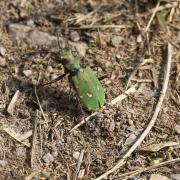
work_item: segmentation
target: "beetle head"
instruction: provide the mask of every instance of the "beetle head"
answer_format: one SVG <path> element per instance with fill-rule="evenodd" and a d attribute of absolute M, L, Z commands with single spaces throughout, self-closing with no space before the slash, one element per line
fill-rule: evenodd
<path fill-rule="evenodd" d="M 73 55 L 71 50 L 67 48 L 63 48 L 59 51 L 59 55 L 62 60 L 62 63 L 68 71 L 72 72 L 76 72 L 79 71 L 80 67 L 81 68 L 80 64 L 80 60 L 79 58 L 75 58 Z"/>
<path fill-rule="evenodd" d="M 67 48 L 62 48 L 61 50 L 60 48 L 59 54 L 60 58 L 65 60 L 69 60 L 72 59 L 73 56 L 71 50 Z"/>

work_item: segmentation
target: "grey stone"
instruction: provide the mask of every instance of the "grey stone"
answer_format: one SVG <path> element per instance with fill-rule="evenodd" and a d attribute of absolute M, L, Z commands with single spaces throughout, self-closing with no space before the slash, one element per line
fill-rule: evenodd
<path fill-rule="evenodd" d="M 70 39 L 75 42 L 79 41 L 80 39 L 79 33 L 76 31 L 70 31 Z"/>
<path fill-rule="evenodd" d="M 180 125 L 178 123 L 177 125 L 176 123 L 175 128 L 176 133 L 180 134 Z"/>
<path fill-rule="evenodd" d="M 45 163 L 49 164 L 53 162 L 54 161 L 54 157 L 49 153 L 46 154 L 42 157 L 44 158 L 42 158 Z"/>
<path fill-rule="evenodd" d="M 111 43 L 114 47 L 118 47 L 119 45 L 124 39 L 122 36 L 113 36 L 111 39 Z"/>
<path fill-rule="evenodd" d="M 126 145 L 130 145 L 136 140 L 137 136 L 134 134 L 130 134 L 128 138 L 126 139 L 125 144 Z"/>
<path fill-rule="evenodd" d="M 5 58 L 0 56 L 0 66 L 2 67 L 6 66 L 6 59 Z"/>
<path fill-rule="evenodd" d="M 6 49 L 4 47 L 0 47 L 0 55 L 3 56 L 6 54 Z"/>
<path fill-rule="evenodd" d="M 48 73 L 52 73 L 53 71 L 53 70 L 52 66 L 48 65 L 47 69 L 46 69 Z"/>
<path fill-rule="evenodd" d="M 8 164 L 9 163 L 5 160 L 0 160 L 0 166 L 3 167 L 7 166 Z"/>
<path fill-rule="evenodd" d="M 174 180 L 180 180 L 180 174 L 171 174 L 170 177 Z"/>
<path fill-rule="evenodd" d="M 56 36 L 49 35 L 48 33 L 36 30 L 34 30 L 32 29 L 34 28 L 20 24 L 14 23 L 9 25 L 8 30 L 9 34 L 16 40 L 26 41 L 27 43 L 35 45 L 44 45 L 53 47 L 57 47 L 58 45 L 58 41 Z M 67 42 L 65 38 L 59 37 L 59 43 L 61 47 L 65 47 L 66 43 Z"/>
<path fill-rule="evenodd" d="M 23 74 L 27 77 L 30 78 L 32 75 L 32 71 L 30 70 L 23 70 Z"/>
<path fill-rule="evenodd" d="M 30 19 L 25 23 L 29 26 L 34 26 L 34 21 L 31 19 Z"/>

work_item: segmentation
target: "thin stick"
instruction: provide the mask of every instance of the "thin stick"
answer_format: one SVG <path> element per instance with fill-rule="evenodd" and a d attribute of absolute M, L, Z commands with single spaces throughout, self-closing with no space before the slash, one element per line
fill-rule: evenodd
<path fill-rule="evenodd" d="M 131 177 L 132 175 L 132 177 L 138 174 L 141 174 L 142 172 L 149 171 L 149 170 L 157 168 L 171 163 L 175 163 L 180 161 L 180 158 L 175 158 L 177 159 L 173 159 L 159 163 L 160 164 L 155 164 L 155 165 L 144 168 L 140 168 L 136 170 L 132 171 L 122 174 L 118 175 L 118 178 L 128 176 L 128 178 L 127 179 Z"/>
<path fill-rule="evenodd" d="M 85 15 L 80 17 L 81 18 L 77 19 L 75 24 L 77 24 L 81 22 L 91 16 L 100 9 L 103 5 L 103 3 L 100 3 L 100 5 L 92 11 L 89 13 Z"/>
<path fill-rule="evenodd" d="M 36 112 L 36 117 L 34 119 L 34 127 L 32 140 L 31 147 L 31 154 L 30 165 L 32 169 L 34 165 L 33 162 L 34 158 L 34 154 L 36 143 L 37 131 L 37 127 L 38 113 L 38 109 Z"/>
<path fill-rule="evenodd" d="M 163 162 L 149 167 L 140 169 L 132 172 L 129 172 L 130 175 L 131 173 L 131 175 L 123 179 L 126 180 L 135 176 L 136 175 L 143 173 L 143 172 L 151 170 L 159 167 L 167 165 L 173 163 L 179 162 L 180 160 L 180 158 L 175 158 L 177 159 L 173 159 L 166 161 Z M 117 177 L 123 177 L 124 175 L 127 176 L 127 174 L 125 175 L 126 174 L 122 175 L 124 174 L 121 175 Z"/>
<path fill-rule="evenodd" d="M 46 118 L 43 110 L 41 105 L 37 92 L 37 88 L 35 84 L 34 89 L 36 98 L 41 112 L 47 126 L 48 126 L 48 122 Z"/>
<path fill-rule="evenodd" d="M 126 159 L 126 158 L 130 156 L 135 149 L 141 144 L 144 139 L 148 134 L 154 125 L 158 116 L 160 110 L 168 87 L 168 83 L 170 75 L 171 64 L 172 58 L 172 47 L 170 43 L 168 43 L 168 54 L 166 70 L 164 78 L 162 90 L 157 104 L 153 115 L 147 127 L 146 128 L 137 140 L 125 154 L 117 163 L 114 167 L 109 170 L 97 178 L 96 179 L 96 180 L 100 180 L 106 177 L 110 174 L 114 172 L 115 171 L 120 168 Z"/>
<path fill-rule="evenodd" d="M 157 10 L 157 12 L 165 10 L 170 8 L 175 7 L 179 4 L 177 3 L 180 2 L 180 0 L 176 0 L 176 2 L 167 3 L 167 4 L 160 6 L 159 7 Z M 156 7 L 152 9 L 151 8 L 150 13 L 154 11 L 155 8 L 156 10 Z"/>
<path fill-rule="evenodd" d="M 82 164 L 85 151 L 84 149 L 82 150 L 81 151 L 81 152 L 78 158 L 78 161 L 75 174 L 74 179 L 75 180 L 77 179 L 77 176 L 80 170 L 81 164 Z"/>
<path fill-rule="evenodd" d="M 84 25 L 73 29 L 104 29 L 111 28 L 124 29 L 130 26 L 122 25 L 115 25 L 111 24 L 113 25 Z"/>
<path fill-rule="evenodd" d="M 135 85 L 130 88 L 125 92 L 120 95 L 112 100 L 110 104 L 113 105 L 114 105 L 121 101 L 127 97 L 128 97 L 128 95 L 135 92 L 136 90 L 136 88 L 138 84 L 136 83 Z M 93 117 L 97 115 L 98 113 L 98 111 L 93 113 L 92 114 L 84 119 L 70 130 L 71 133 L 73 131 L 88 121 Z M 101 109 L 101 110 L 104 109 L 105 109 L 105 107 L 104 105 Z"/>
<path fill-rule="evenodd" d="M 144 32 L 146 33 L 148 30 L 157 12 L 160 4 L 160 2 L 159 0 L 156 6 L 150 19 L 146 27 Z"/>
<path fill-rule="evenodd" d="M 99 113 L 97 112 L 92 113 L 91 115 L 84 119 L 83 117 L 83 120 L 71 129 L 70 132 L 72 132 L 78 128 L 82 125 L 86 123 L 88 121 L 93 117 Z M 102 107 L 102 109 L 103 109 L 103 108 Z"/>

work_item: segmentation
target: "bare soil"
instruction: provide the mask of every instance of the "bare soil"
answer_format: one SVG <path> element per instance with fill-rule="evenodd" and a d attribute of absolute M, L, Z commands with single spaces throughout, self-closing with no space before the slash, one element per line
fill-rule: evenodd
<path fill-rule="evenodd" d="M 146 33 L 144 31 L 154 11 L 157 2 L 148 0 L 130 1 L 106 0 L 102 1 L 50 0 L 32 0 L 28 1 L 24 0 L 1 0 L 0 5 L 0 45 L 6 52 L 0 51 L 0 173 L 0 179 L 91 179 L 96 178 L 114 166 L 144 130 L 151 118 L 160 95 L 167 61 L 167 32 L 159 24 L 156 15 Z M 153 165 L 157 159 L 157 163 L 180 157 L 179 143 L 180 125 L 180 42 L 180 2 L 162 2 L 160 6 L 169 30 L 173 49 L 170 78 L 167 92 L 156 123 L 141 145 L 131 155 L 123 166 L 108 176 L 107 179 L 125 179 L 118 175 Z M 68 43 L 69 47 L 83 55 L 82 61 L 84 66 L 97 66 L 94 70 L 98 77 L 107 75 L 101 82 L 106 92 L 106 107 L 102 109 L 88 121 L 71 133 L 69 132 L 73 127 L 91 114 L 85 110 L 85 116 L 81 111 L 75 93 L 72 88 L 67 77 L 55 83 L 45 86 L 37 86 L 37 95 L 34 86 L 35 82 L 48 82 L 64 72 L 64 68 L 53 52 L 58 53 L 59 45 L 53 38 L 59 36 L 61 47 Z M 180 173 L 180 161 L 160 167 L 139 174 L 129 179 L 147 179 L 155 173 L 171 177 L 171 175 Z M 137 91 L 115 105 L 110 105 L 111 101 L 138 82 Z M 30 147 L 16 140 L 5 128 L 23 136 L 30 134 L 26 139 L 30 143 Z M 16 91 L 20 91 L 12 113 L 7 112 L 9 105 Z M 165 144 L 169 142 L 177 144 L 155 150 L 160 143 Z M 19 30 L 10 28 L 11 24 L 16 24 L 22 33 L 18 34 Z M 79 154 L 83 156 L 81 163 L 78 159 Z M 35 32 L 35 40 L 29 33 Z M 46 41 L 47 33 L 50 39 Z M 43 32 L 41 36 L 36 32 Z M 41 53 L 32 53 L 36 51 L 41 51 Z M 23 32 L 28 28 L 28 33 Z"/>

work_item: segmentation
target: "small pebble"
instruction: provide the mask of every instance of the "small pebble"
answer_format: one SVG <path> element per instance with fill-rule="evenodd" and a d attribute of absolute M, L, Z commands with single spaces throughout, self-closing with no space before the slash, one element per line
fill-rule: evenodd
<path fill-rule="evenodd" d="M 5 58 L 1 57 L 0 58 L 0 66 L 3 67 L 6 65 L 6 61 Z"/>
<path fill-rule="evenodd" d="M 20 157 L 26 157 L 26 152 L 27 154 L 26 149 L 26 148 L 20 146 L 16 148 L 16 155 Z"/>
<path fill-rule="evenodd" d="M 116 122 L 116 124 L 118 127 L 122 125 L 121 124 L 120 122 Z"/>
<path fill-rule="evenodd" d="M 122 42 L 124 38 L 121 36 L 113 36 L 111 40 L 111 44 L 115 47 L 118 47 L 121 42 Z"/>
<path fill-rule="evenodd" d="M 134 134 L 130 134 L 130 136 L 126 139 L 125 144 L 126 145 L 130 145 L 136 140 L 137 136 Z"/>
<path fill-rule="evenodd" d="M 44 75 L 46 79 L 48 79 L 50 75 L 47 71 L 46 71 Z"/>
<path fill-rule="evenodd" d="M 103 113 L 99 113 L 101 112 L 97 113 L 97 117 L 102 118 L 104 117 Z"/>
<path fill-rule="evenodd" d="M 171 174 L 170 177 L 174 180 L 180 180 L 180 173 L 178 174 Z"/>
<path fill-rule="evenodd" d="M 34 21 L 31 19 L 30 19 L 25 23 L 29 26 L 34 26 Z"/>
<path fill-rule="evenodd" d="M 53 157 L 57 157 L 58 156 L 58 152 L 57 151 L 53 151 L 52 153 Z"/>
<path fill-rule="evenodd" d="M 107 85 L 111 84 L 111 80 L 108 80 L 104 83 Z"/>
<path fill-rule="evenodd" d="M 44 171 L 42 172 L 41 173 L 44 178 L 45 178 L 49 179 L 51 174 L 49 173 L 51 172 Z"/>
<path fill-rule="evenodd" d="M 52 66 L 48 65 L 46 70 L 47 70 L 48 73 L 52 73 L 53 71 L 53 70 Z"/>
<path fill-rule="evenodd" d="M 127 130 L 132 131 L 130 132 L 134 132 L 136 129 L 134 125 L 132 125 L 128 127 Z"/>
<path fill-rule="evenodd" d="M 139 43 L 143 42 L 142 41 L 142 36 L 140 35 L 139 34 L 136 41 Z"/>
<path fill-rule="evenodd" d="M 49 153 L 46 154 L 42 157 L 44 158 L 42 158 L 44 162 L 48 164 L 54 161 L 54 157 Z"/>
<path fill-rule="evenodd" d="M 25 76 L 30 78 L 32 75 L 32 71 L 30 70 L 24 70 L 23 73 Z"/>
<path fill-rule="evenodd" d="M 5 160 L 0 160 L 0 166 L 3 167 L 7 166 L 8 164 L 9 163 Z"/>
<path fill-rule="evenodd" d="M 0 47 L 0 55 L 3 56 L 6 54 L 6 49 L 4 47 Z"/>
<path fill-rule="evenodd" d="M 75 42 L 79 41 L 80 39 L 80 37 L 77 31 L 70 31 L 70 39 Z"/>
<path fill-rule="evenodd" d="M 178 123 L 177 125 L 176 123 L 175 128 L 176 133 L 180 134 L 180 125 Z"/>
<path fill-rule="evenodd" d="M 112 62 L 108 61 L 103 62 L 105 63 L 105 65 L 107 68 L 112 66 Z"/>
<path fill-rule="evenodd" d="M 51 76 L 51 80 L 55 80 L 58 76 L 56 74 L 52 74 Z"/>
<path fill-rule="evenodd" d="M 73 152 L 73 156 L 77 161 L 79 158 L 80 152 L 76 151 Z"/>
<path fill-rule="evenodd" d="M 128 123 L 129 125 L 133 125 L 133 120 L 129 119 L 128 118 Z"/>
<path fill-rule="evenodd" d="M 115 55 L 117 59 L 120 59 L 121 57 L 121 55 L 119 54 L 117 54 Z"/>

